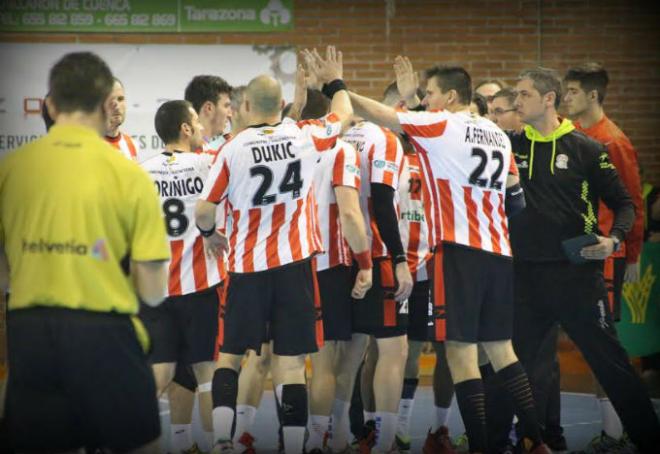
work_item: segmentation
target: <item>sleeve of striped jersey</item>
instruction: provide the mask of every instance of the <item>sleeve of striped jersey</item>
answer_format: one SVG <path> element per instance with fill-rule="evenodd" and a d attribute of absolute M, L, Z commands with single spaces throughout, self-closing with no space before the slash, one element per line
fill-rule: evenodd
<path fill-rule="evenodd" d="M 322 118 L 317 120 L 305 120 L 297 123 L 298 126 L 312 142 L 316 150 L 320 152 L 329 150 L 335 146 L 337 138 L 341 132 L 341 122 L 338 116 L 332 112 Z"/>
<path fill-rule="evenodd" d="M 144 261 L 167 260 L 170 256 L 170 250 L 165 228 L 165 224 L 159 198 L 152 180 L 140 169 L 139 175 L 132 179 L 129 187 L 125 189 L 124 194 L 131 194 L 126 198 L 130 201 L 128 208 L 127 216 L 129 228 L 128 237 L 129 238 L 131 259 L 135 261 Z"/>
<path fill-rule="evenodd" d="M 349 144 L 344 143 L 336 155 L 333 167 L 332 186 L 345 186 L 355 188 L 359 190 L 361 181 L 360 174 L 360 165 L 359 156 L 354 147 Z"/>
<path fill-rule="evenodd" d="M 445 111 L 420 112 L 410 111 L 397 111 L 397 115 L 402 128 L 405 133 L 414 138 L 433 138 L 443 136 L 449 116 Z"/>
<path fill-rule="evenodd" d="M 229 183 L 229 168 L 225 153 L 222 153 L 216 161 L 212 165 L 203 189 L 200 199 L 205 200 L 212 203 L 219 204 L 224 197 L 226 197 Z"/>
<path fill-rule="evenodd" d="M 386 184 L 396 190 L 398 187 L 399 177 L 403 163 L 403 148 L 397 137 L 391 131 L 384 129 L 380 129 L 380 133 L 374 138 L 371 165 L 371 178 L 370 183 Z"/>
<path fill-rule="evenodd" d="M 509 171 L 509 175 L 518 176 L 519 174 L 518 169 L 513 155 L 511 152 L 510 160 Z"/>

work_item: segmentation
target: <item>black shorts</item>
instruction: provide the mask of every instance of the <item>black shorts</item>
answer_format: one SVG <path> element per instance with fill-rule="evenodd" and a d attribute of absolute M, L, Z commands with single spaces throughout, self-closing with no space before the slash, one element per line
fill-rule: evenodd
<path fill-rule="evenodd" d="M 152 349 L 149 358 L 153 364 L 164 363 L 178 363 L 189 365 L 214 360 L 215 346 L 218 330 L 218 318 L 222 283 L 205 290 L 185 295 L 169 297 L 160 305 L 154 308 L 143 304 L 140 309 L 140 316 L 150 335 L 152 342 Z"/>
<path fill-rule="evenodd" d="M 438 298 L 444 297 L 444 303 L 446 319 L 446 340 L 472 343 L 511 339 L 513 320 L 513 264 L 510 258 L 450 243 L 444 243 L 441 249 L 442 258 L 441 262 L 442 270 L 434 270 L 434 278 L 443 278 L 435 284 Z M 434 267 L 440 262 L 436 261 Z"/>
<path fill-rule="evenodd" d="M 389 258 L 373 259 L 373 271 L 372 286 L 363 299 L 353 300 L 352 308 L 353 320 L 353 332 L 372 335 L 377 338 L 385 338 L 401 336 L 407 334 L 408 318 L 408 301 L 398 302 L 393 298 L 397 288 L 396 279 L 392 262 Z M 358 268 L 354 265 L 353 276 L 357 274 Z"/>
<path fill-rule="evenodd" d="M 45 452 L 68 451 L 83 447 L 108 449 L 114 452 L 130 451 L 157 439 L 160 434 L 160 419 L 154 379 L 130 317 L 125 315 L 53 308 L 32 308 L 10 311 L 8 318 L 9 375 L 7 397 L 7 417 L 12 443 L 16 451 L 40 451 Z"/>
<path fill-rule="evenodd" d="M 222 302 L 217 346 L 220 352 L 241 355 L 250 349 L 260 353 L 262 342 L 269 337 L 273 342 L 273 354 L 285 356 L 295 356 L 316 352 L 323 343 L 323 330 L 318 286 L 315 272 L 312 267 L 311 260 L 305 260 L 266 271 L 251 273 L 231 273 L 226 281 Z"/>
<path fill-rule="evenodd" d="M 626 257 L 609 257 L 604 262 L 604 276 L 608 294 L 608 298 L 613 319 L 617 322 L 621 320 L 621 300 L 626 268 Z"/>
<path fill-rule="evenodd" d="M 347 341 L 351 340 L 352 329 L 351 316 L 351 307 L 352 303 L 351 294 L 353 283 L 351 279 L 352 275 L 350 267 L 340 265 L 316 273 L 317 274 L 323 322 L 324 341 Z"/>
<path fill-rule="evenodd" d="M 415 282 L 410 296 L 408 300 L 409 316 L 409 322 L 407 334 L 409 340 L 424 342 L 432 339 L 431 335 L 431 331 L 433 324 L 431 321 L 432 312 L 432 304 L 430 296 L 430 280 L 424 280 Z"/>

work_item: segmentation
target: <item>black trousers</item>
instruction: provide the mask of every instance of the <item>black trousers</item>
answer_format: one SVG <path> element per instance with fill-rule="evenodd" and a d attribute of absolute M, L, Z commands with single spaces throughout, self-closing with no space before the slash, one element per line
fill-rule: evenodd
<path fill-rule="evenodd" d="M 553 392 L 553 378 L 557 374 L 555 336 L 552 332 L 559 323 L 580 350 L 617 411 L 629 436 L 642 452 L 654 452 L 660 444 L 660 424 L 643 384 L 630 364 L 628 356 L 618 340 L 608 303 L 601 261 L 582 265 L 575 265 L 564 262 L 541 263 L 531 262 L 518 262 L 514 264 L 515 272 L 514 348 L 530 379 L 538 413 L 542 422 L 548 411 L 548 398 Z M 510 406 L 508 411 L 497 412 L 497 417 L 511 422 L 512 412 Z"/>

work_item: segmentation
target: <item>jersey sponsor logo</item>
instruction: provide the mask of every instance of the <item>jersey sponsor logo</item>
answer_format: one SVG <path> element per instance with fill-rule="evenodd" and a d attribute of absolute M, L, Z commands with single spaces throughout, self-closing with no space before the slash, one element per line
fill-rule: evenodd
<path fill-rule="evenodd" d="M 27 254 L 47 254 L 70 255 L 85 256 L 90 255 L 94 258 L 101 261 L 107 261 L 109 257 L 105 239 L 97 239 L 91 246 L 83 243 L 79 243 L 74 239 L 67 241 L 53 241 L 42 239 L 31 241 L 23 238 L 22 247 L 22 251 Z"/>
<path fill-rule="evenodd" d="M 559 154 L 556 158 L 555 167 L 559 169 L 564 169 L 564 170 L 568 168 L 568 161 L 569 159 L 567 155 L 563 154 Z"/>
<path fill-rule="evenodd" d="M 424 213 L 422 213 L 416 210 L 411 210 L 409 211 L 405 211 L 401 212 L 401 219 L 404 220 L 411 222 L 425 222 L 425 217 Z"/>
<path fill-rule="evenodd" d="M 517 164 L 519 170 L 520 169 L 528 169 L 529 167 L 528 162 L 526 161 L 521 161 L 521 162 Z"/>
<path fill-rule="evenodd" d="M 346 166 L 345 164 L 345 170 L 349 173 L 357 175 L 360 175 L 360 168 L 356 166 L 351 164 L 347 164 Z"/>
<path fill-rule="evenodd" d="M 388 170 L 391 170 L 398 173 L 399 167 L 396 163 L 390 162 L 386 162 L 386 164 L 385 165 Z"/>
<path fill-rule="evenodd" d="M 292 142 L 289 141 L 285 143 L 278 143 L 271 145 L 256 147 L 251 147 L 252 154 L 254 163 L 277 161 L 284 160 L 297 157 L 291 152 Z"/>
<path fill-rule="evenodd" d="M 381 160 L 375 160 L 373 165 L 377 168 L 384 168 L 386 164 L 385 161 Z"/>

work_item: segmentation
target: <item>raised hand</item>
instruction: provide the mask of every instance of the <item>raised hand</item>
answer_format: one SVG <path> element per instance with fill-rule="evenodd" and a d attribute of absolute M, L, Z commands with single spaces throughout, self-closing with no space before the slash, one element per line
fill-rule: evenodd
<path fill-rule="evenodd" d="M 303 52 L 309 71 L 315 75 L 319 82 L 323 83 L 327 83 L 337 79 L 342 79 L 343 75 L 343 57 L 341 52 L 336 51 L 335 46 L 328 46 L 326 50 L 326 54 L 325 58 L 321 57 L 316 49 L 311 50 L 305 49 Z"/>
<path fill-rule="evenodd" d="M 414 70 L 411 62 L 407 57 L 397 56 L 395 59 L 394 68 L 396 76 L 397 86 L 401 98 L 407 101 L 415 98 L 419 84 L 419 79 L 418 75 Z"/>

